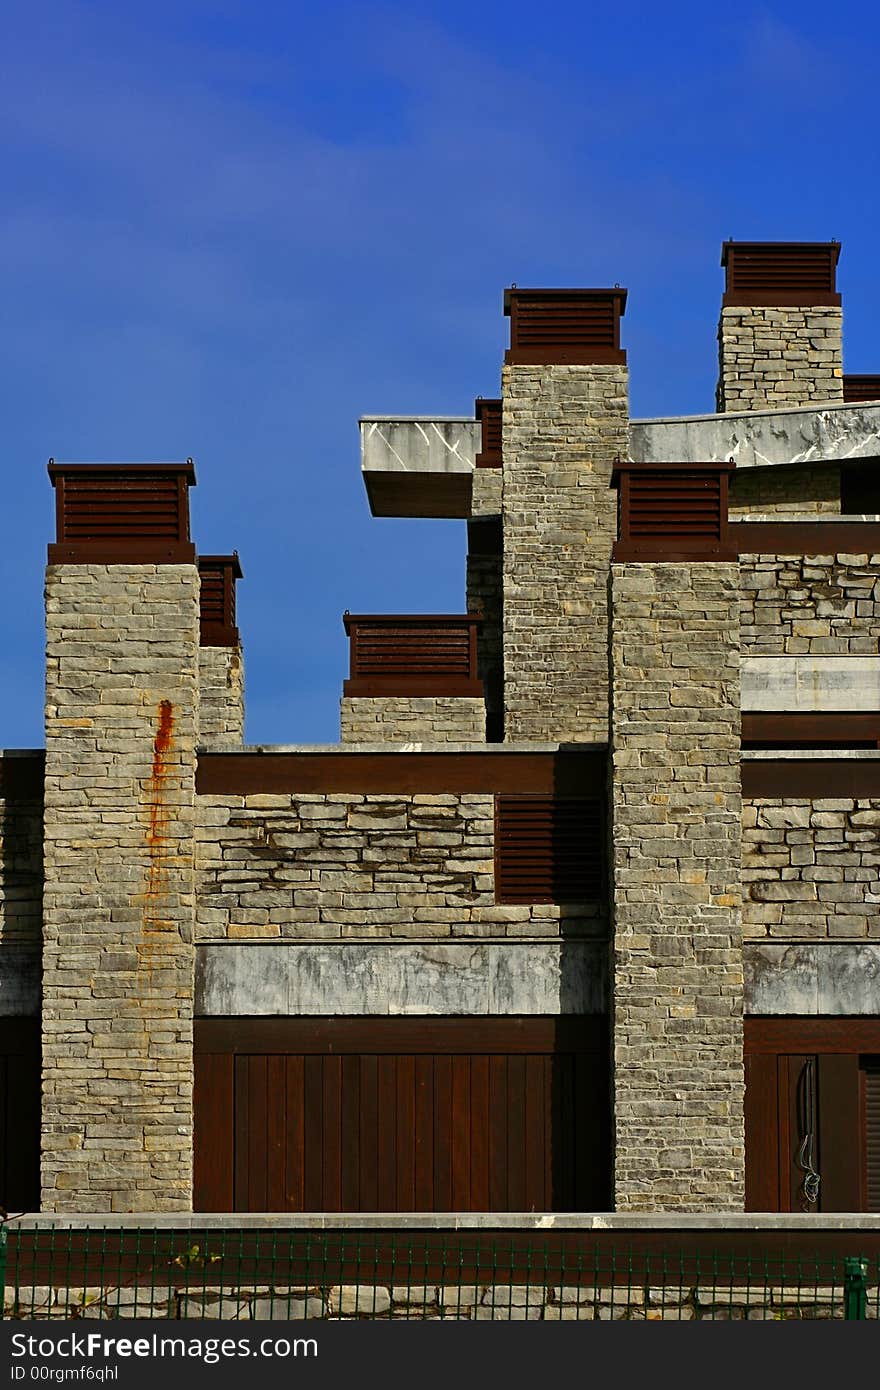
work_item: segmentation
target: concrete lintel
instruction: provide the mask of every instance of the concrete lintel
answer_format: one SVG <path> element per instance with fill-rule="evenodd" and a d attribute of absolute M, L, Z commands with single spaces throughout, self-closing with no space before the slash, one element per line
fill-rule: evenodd
<path fill-rule="evenodd" d="M 843 710 L 872 713 L 880 709 L 880 657 L 858 656 L 806 656 L 746 657 L 741 662 L 741 706 L 744 711 L 783 712 L 815 712 Z"/>
<path fill-rule="evenodd" d="M 824 1231 L 880 1231 L 880 1214 L 856 1213 L 740 1213 L 736 1212 L 674 1213 L 627 1213 L 605 1212 L 560 1213 L 529 1212 L 447 1213 L 420 1212 L 408 1213 L 195 1213 L 182 1211 L 166 1213 L 109 1214 L 104 1212 L 75 1214 L 29 1213 L 9 1218 L 5 1228 L 15 1230 L 225 1230 L 253 1229 L 302 1231 L 345 1230 L 385 1231 L 430 1230 L 549 1231 L 553 1230 L 631 1232 L 660 1231 L 685 1235 L 704 1230 L 758 1232 L 787 1231 L 818 1234 Z"/>
<path fill-rule="evenodd" d="M 841 943 L 820 941 L 807 943 L 749 943 L 744 947 L 745 1013 L 754 1015 L 843 1017 L 880 1015 L 880 943 Z"/>
<path fill-rule="evenodd" d="M 851 760 L 880 761 L 880 750 L 872 749 L 786 749 L 767 749 L 745 750 L 741 753 L 741 761 L 777 761 L 781 760 L 802 761 L 808 763 L 820 760 Z"/>
<path fill-rule="evenodd" d="M 334 1014 L 356 1016 L 478 1016 L 596 1014 L 606 1009 L 605 959 L 608 947 L 589 939 L 533 943 L 473 940 L 454 942 L 211 943 L 198 947 L 196 969 L 196 1012 L 202 1016 L 323 1016 L 332 998 Z"/>
<path fill-rule="evenodd" d="M 816 407 L 780 409 L 712 415 L 635 420 L 630 421 L 630 458 L 640 462 L 735 461 L 738 468 L 839 462 L 843 460 L 880 456 L 880 404 L 831 404 Z"/>
<path fill-rule="evenodd" d="M 381 754 L 426 753 L 458 754 L 479 752 L 480 756 L 489 755 L 560 753 L 584 753 L 592 751 L 606 752 L 607 743 L 587 742 L 577 744 L 550 742 L 529 742 L 476 745 L 472 742 L 453 743 L 427 742 L 392 742 L 353 744 L 292 744 L 250 745 L 221 750 L 224 755 L 285 754 L 341 754 L 356 756 Z M 207 753 L 217 750 L 203 747 L 197 751 Z"/>

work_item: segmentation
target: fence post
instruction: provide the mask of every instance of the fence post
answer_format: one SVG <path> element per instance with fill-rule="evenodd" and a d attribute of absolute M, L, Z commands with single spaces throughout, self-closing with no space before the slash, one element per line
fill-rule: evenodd
<path fill-rule="evenodd" d="M 846 1257 L 844 1265 L 844 1319 L 849 1320 L 864 1320 L 866 1316 L 867 1291 L 866 1286 L 867 1260 L 862 1257 Z"/>
<path fill-rule="evenodd" d="M 0 1318 L 4 1317 L 3 1316 L 5 1305 L 6 1268 L 7 1256 L 7 1228 L 4 1222 L 0 1227 Z"/>

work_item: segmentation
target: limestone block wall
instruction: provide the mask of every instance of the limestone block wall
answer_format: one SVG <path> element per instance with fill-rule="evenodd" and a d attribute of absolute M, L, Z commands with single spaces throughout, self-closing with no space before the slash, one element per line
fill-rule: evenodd
<path fill-rule="evenodd" d="M 836 465 L 811 465 L 737 468 L 730 478 L 729 515 L 732 519 L 743 518 L 753 513 L 777 515 L 784 520 L 788 514 L 841 515 L 840 466 Z"/>
<path fill-rule="evenodd" d="M 503 523 L 505 739 L 515 740 L 606 741 L 608 733 L 608 627 L 607 592 L 611 545 L 616 531 L 615 497 L 609 486 L 614 459 L 626 457 L 628 444 L 628 376 L 625 366 L 509 366 L 503 368 Z"/>
<path fill-rule="evenodd" d="M 41 793 L 16 794 L 11 788 L 0 799 L 0 1016 L 29 1015 L 39 1013 L 39 977 L 42 940 L 43 852 L 43 801 Z"/>
<path fill-rule="evenodd" d="M 154 1211 L 187 1209 L 191 1201 L 192 1128 L 193 868 L 199 581 L 195 565 L 70 564 L 49 567 L 46 584 L 47 646 L 43 1000 L 43 1208 L 52 1211 Z"/>
<path fill-rule="evenodd" d="M 197 938 L 200 943 L 214 940 L 424 938 L 549 937 L 602 934 L 608 926 L 604 904 L 564 905 L 500 905 L 494 899 L 494 800 L 492 794 L 388 794 L 316 793 L 199 796 L 197 807 Z"/>
<path fill-rule="evenodd" d="M 241 746 L 244 734 L 244 687 L 242 649 L 236 646 L 200 646 L 198 657 L 199 700 L 198 740 L 202 745 L 214 748 Z"/>
<path fill-rule="evenodd" d="M 764 554 L 743 556 L 740 563 L 740 628 L 743 655 L 768 656 L 810 654 L 875 656 L 880 648 L 880 555 L 839 554 L 820 556 L 799 556 Z"/>
<path fill-rule="evenodd" d="M 502 468 L 474 468 L 472 487 L 471 516 L 475 518 L 500 515 L 502 510 Z"/>
<path fill-rule="evenodd" d="M 341 741 L 346 744 L 356 743 L 411 742 L 452 743 L 485 741 L 485 703 L 483 699 L 468 697 L 415 697 L 391 696 L 373 697 L 359 696 L 341 698 Z"/>
<path fill-rule="evenodd" d="M 812 402 L 842 402 L 842 310 L 837 306 L 779 307 L 747 306 L 722 308 L 718 331 L 719 351 L 719 378 L 717 390 L 718 412 L 748 411 L 774 407 L 794 407 Z"/>
<path fill-rule="evenodd" d="M 737 566 L 725 563 L 643 563 L 612 566 L 612 754 L 614 924 L 613 1045 L 615 1112 L 615 1205 L 618 1210 L 737 1210 L 744 1197 L 742 1016 L 743 988 L 740 898 L 739 650 Z"/>
<path fill-rule="evenodd" d="M 743 933 L 749 940 L 880 939 L 880 799 L 826 798 L 758 798 L 743 804 L 742 860 L 743 902 Z"/>

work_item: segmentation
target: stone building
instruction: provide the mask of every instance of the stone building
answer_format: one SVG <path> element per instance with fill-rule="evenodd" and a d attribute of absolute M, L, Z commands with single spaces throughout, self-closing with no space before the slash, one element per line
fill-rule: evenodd
<path fill-rule="evenodd" d="M 475 419 L 363 419 L 362 471 L 374 515 L 463 518 L 469 528 L 465 602 L 459 615 L 345 615 L 352 665 L 343 689 L 339 745 L 243 746 L 243 663 L 235 615 L 236 555 L 199 556 L 188 532 L 193 465 L 50 465 L 58 522 L 47 560 L 46 748 L 3 753 L 0 931 L 0 1201 L 51 1212 L 274 1211 L 880 1211 L 880 378 L 844 376 L 836 244 L 726 243 L 717 415 L 631 421 L 621 328 L 626 290 L 509 289 L 504 297 L 511 330 L 499 399 L 477 399 Z"/>

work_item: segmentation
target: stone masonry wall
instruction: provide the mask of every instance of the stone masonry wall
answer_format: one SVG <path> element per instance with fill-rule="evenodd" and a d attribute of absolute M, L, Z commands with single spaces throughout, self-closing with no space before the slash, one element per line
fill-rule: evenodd
<path fill-rule="evenodd" d="M 423 742 L 440 743 L 485 742 L 485 703 L 482 698 L 460 697 L 383 697 L 343 697 L 341 701 L 341 742 L 346 743 Z"/>
<path fill-rule="evenodd" d="M 763 554 L 744 556 L 740 563 L 740 626 L 743 656 L 817 654 L 842 656 L 863 654 L 875 656 L 880 648 L 880 555 L 840 554 L 819 556 L 798 556 Z"/>
<path fill-rule="evenodd" d="M 47 645 L 43 1046 L 43 1209 L 58 1211 L 153 1211 L 187 1209 L 191 1202 L 192 1127 L 193 869 L 199 582 L 195 565 L 70 565 L 49 567 L 46 586 Z"/>
<path fill-rule="evenodd" d="M 790 514 L 840 515 L 840 465 L 786 466 L 737 469 L 730 478 L 729 515 L 731 519 L 747 519 L 750 513 L 778 515 L 783 521 Z"/>
<path fill-rule="evenodd" d="M 598 934 L 607 928 L 603 905 L 497 905 L 494 892 L 494 800 L 492 794 L 376 795 L 317 793 L 198 797 L 197 810 L 197 937 L 200 942 L 222 939 L 324 939 L 514 937 Z"/>
<path fill-rule="evenodd" d="M 199 651 L 199 723 L 198 742 L 212 748 L 241 746 L 244 734 L 244 714 L 243 665 L 241 648 L 229 646 L 200 646 Z"/>
<path fill-rule="evenodd" d="M 512 366 L 503 368 L 504 675 L 506 740 L 606 741 L 608 732 L 608 629 L 607 592 L 611 545 L 616 531 L 615 497 L 609 486 L 614 460 L 628 456 L 628 378 L 625 366 Z"/>
<path fill-rule="evenodd" d="M 718 331 L 719 351 L 719 376 L 716 405 L 719 412 L 751 411 L 772 407 L 794 407 L 815 402 L 842 402 L 842 310 L 837 307 L 744 307 L 722 307 Z"/>
<path fill-rule="evenodd" d="M 744 935 L 750 939 L 802 940 L 815 938 L 841 940 L 880 939 L 880 800 L 782 798 L 759 798 L 743 804 L 742 866 Z"/>
<path fill-rule="evenodd" d="M 613 1015 L 615 1115 L 615 1201 L 617 1210 L 741 1210 L 744 1194 L 742 1017 L 743 987 L 739 868 L 740 848 L 738 575 L 736 564 L 638 563 L 612 567 L 614 970 Z"/>
<path fill-rule="evenodd" d="M 699 1282 L 646 1284 L 636 1277 L 611 1285 L 588 1280 L 567 1284 L 548 1280 L 531 1284 L 440 1284 L 414 1279 L 399 1285 L 374 1283 L 238 1286 L 213 1283 L 210 1275 L 190 1288 L 156 1282 L 153 1286 L 41 1286 L 7 1287 L 2 1316 L 9 1319 L 218 1319 L 234 1321 L 274 1321 L 393 1319 L 397 1320 L 554 1321 L 828 1320 L 844 1318 L 843 1286 L 815 1285 L 809 1260 L 800 1282 L 787 1287 L 754 1276 L 750 1284 L 725 1285 L 708 1274 Z M 876 1320 L 878 1309 L 876 1288 L 870 1288 L 865 1317 Z"/>

